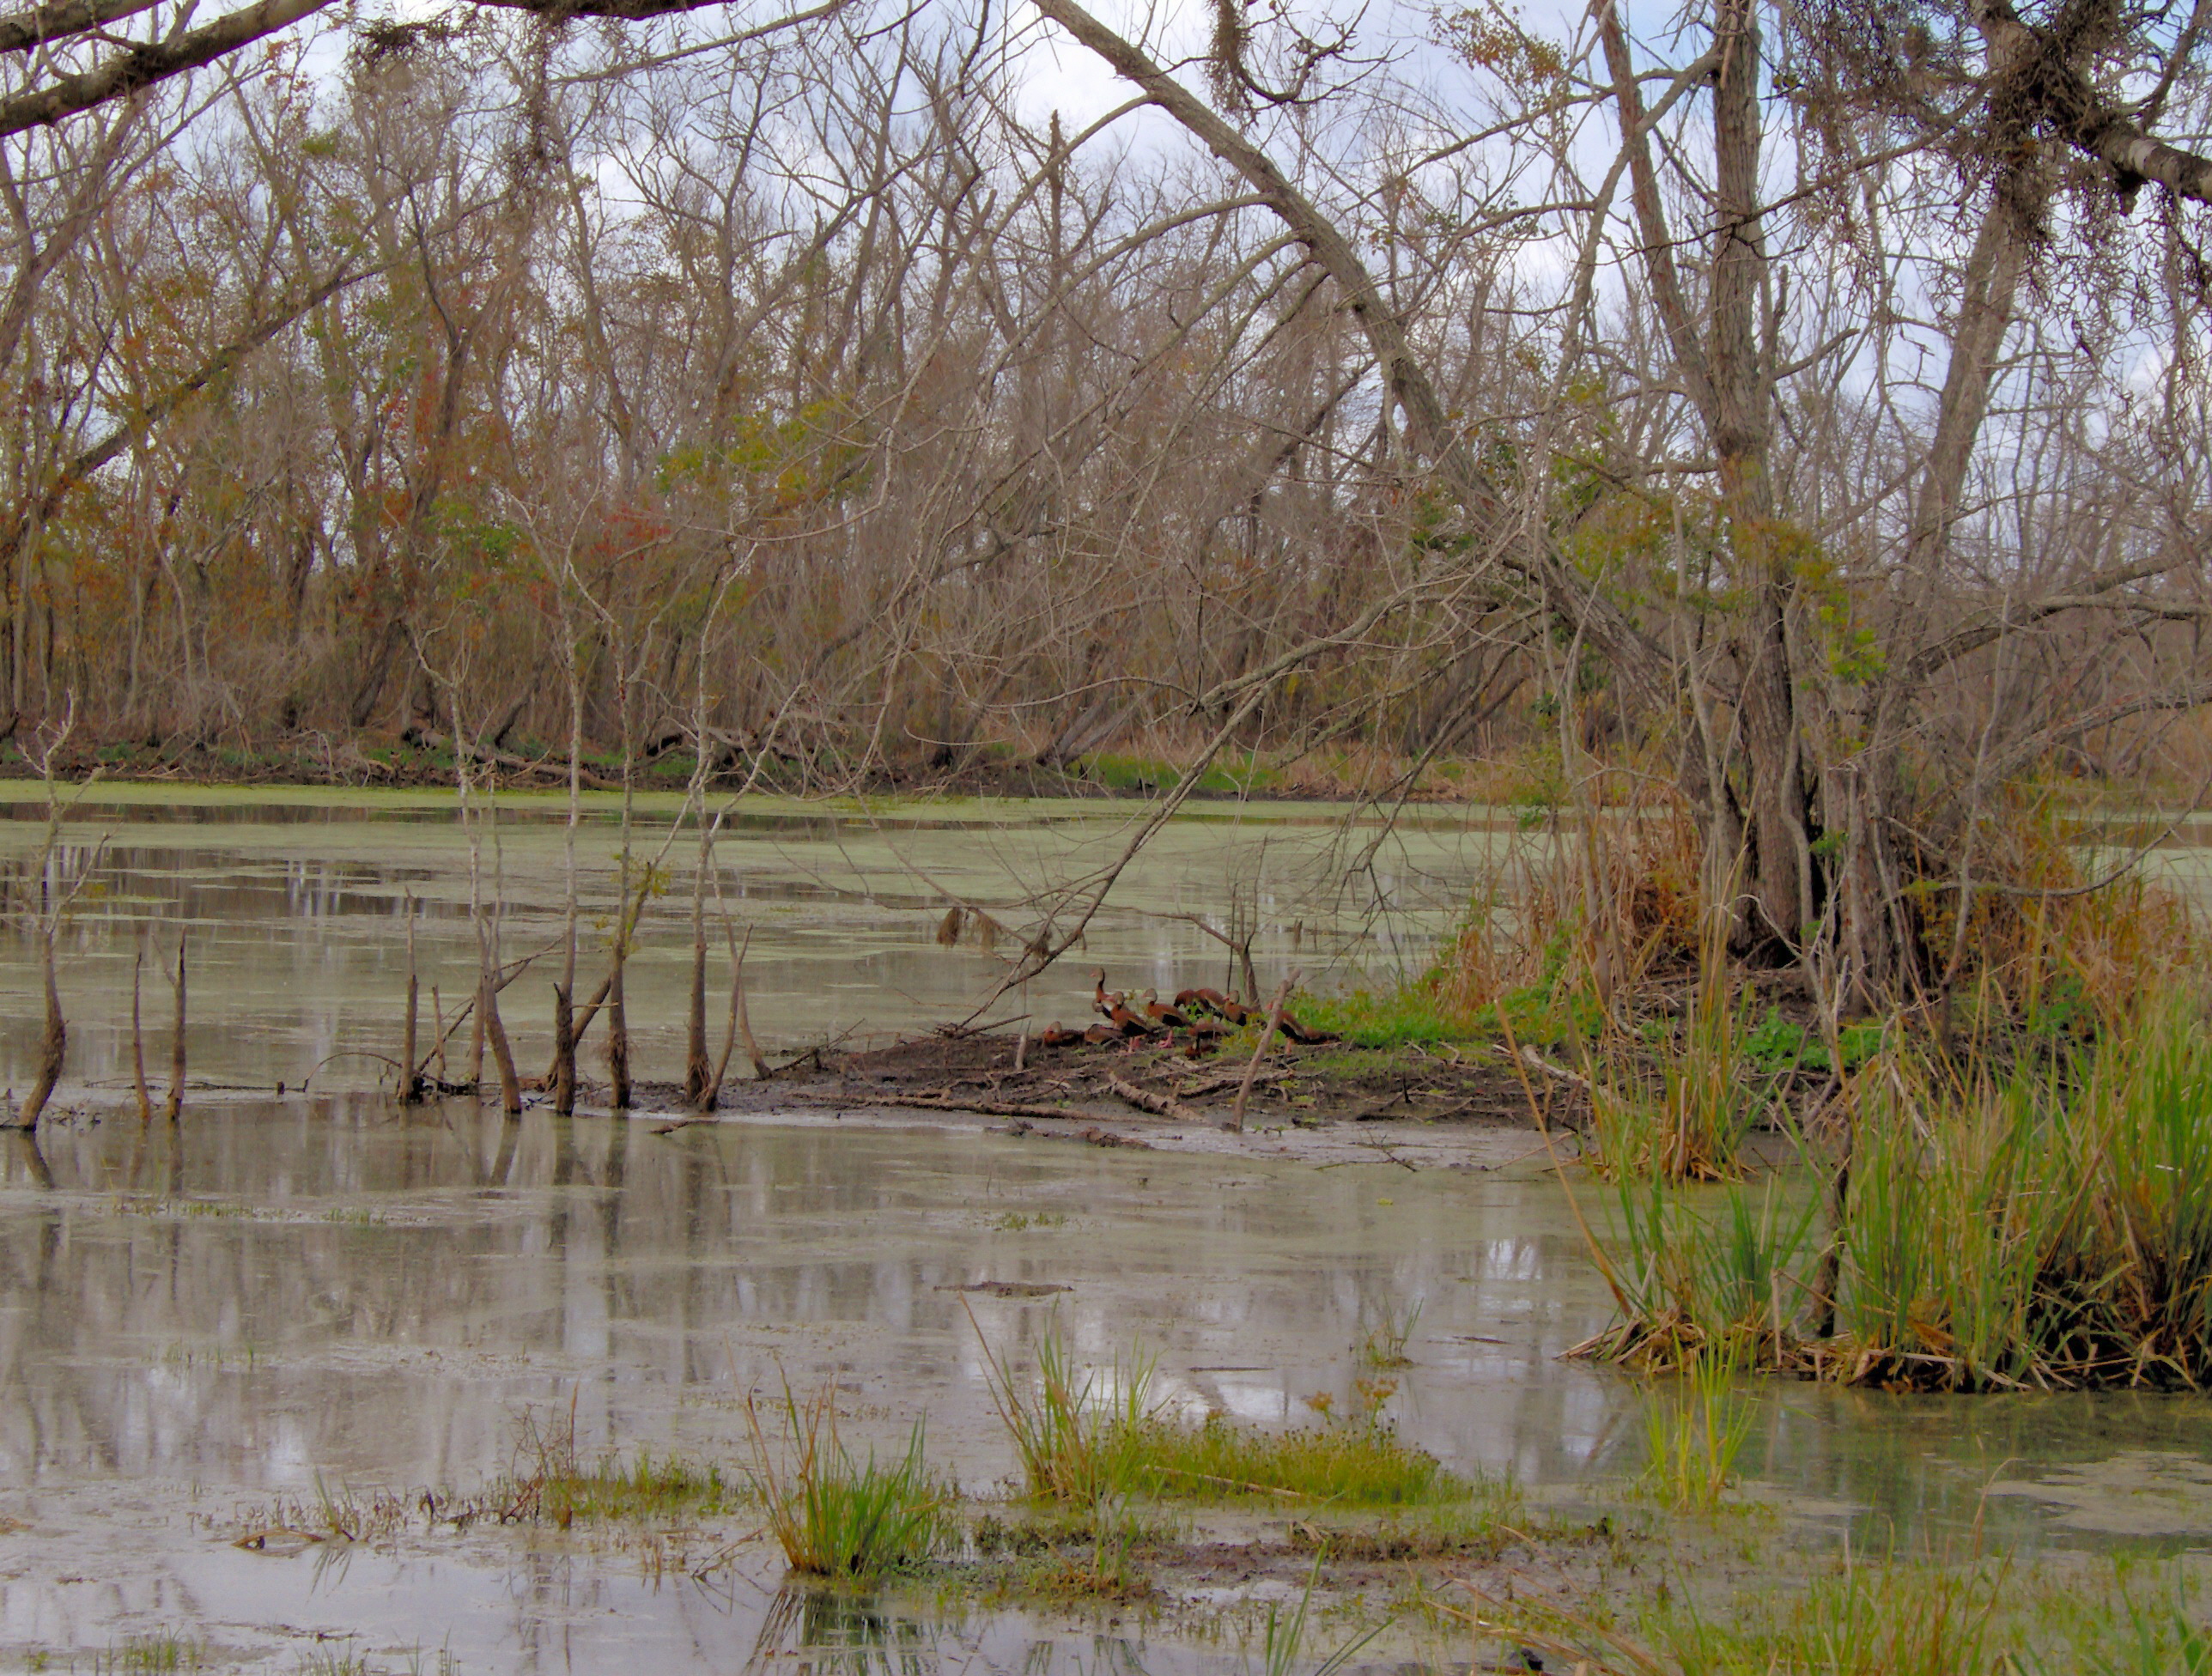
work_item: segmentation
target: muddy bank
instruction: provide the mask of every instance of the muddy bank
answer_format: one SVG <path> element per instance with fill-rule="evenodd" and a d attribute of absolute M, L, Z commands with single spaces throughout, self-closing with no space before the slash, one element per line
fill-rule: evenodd
<path fill-rule="evenodd" d="M 1037 1038 L 994 1033 L 936 1035 L 846 1055 L 808 1054 L 769 1079 L 726 1086 L 717 1112 L 702 1118 L 684 1111 L 681 1088 L 663 1083 L 636 1088 L 637 1114 L 661 1123 L 828 1116 L 840 1121 L 988 1126 L 1003 1134 L 1097 1145 L 1224 1152 L 1249 1150 L 1316 1161 L 1397 1162 L 1405 1169 L 1440 1165 L 1489 1169 L 1520 1160 L 1540 1165 L 1547 1156 L 1522 1080 L 1499 1064 L 1454 1050 L 1365 1050 L 1334 1043 L 1281 1048 L 1253 1068 L 1249 1049 L 1189 1057 L 1187 1047 L 1156 1041 L 1045 1045 Z M 1577 1139 L 1565 1129 L 1552 1138 L 1562 1159 L 1577 1156 Z M 1550 1118 L 1573 1123 L 1577 1115 L 1556 1102 Z M 1238 1094 L 1245 1093 L 1242 1133 L 1237 1127 Z"/>

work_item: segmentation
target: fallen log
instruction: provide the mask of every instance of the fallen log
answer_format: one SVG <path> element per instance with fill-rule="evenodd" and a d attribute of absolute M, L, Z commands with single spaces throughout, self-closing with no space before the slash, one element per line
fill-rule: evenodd
<path fill-rule="evenodd" d="M 1201 1114 L 1170 1096 L 1143 1090 L 1115 1074 L 1109 1073 L 1106 1081 L 1109 1090 L 1124 1102 L 1148 1113 L 1184 1122 L 1202 1123 L 1206 1120 Z"/>
<path fill-rule="evenodd" d="M 1089 1114 L 1061 1108 L 1030 1103 L 965 1098 L 939 1095 L 924 1095 L 872 1091 L 858 1097 L 857 1103 L 865 1106 L 887 1106 L 974 1113 L 978 1114 L 1064 1120 Z"/>

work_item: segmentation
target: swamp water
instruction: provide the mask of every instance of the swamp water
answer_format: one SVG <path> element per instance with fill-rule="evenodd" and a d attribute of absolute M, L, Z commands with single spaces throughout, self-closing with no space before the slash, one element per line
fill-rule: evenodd
<path fill-rule="evenodd" d="M 1610 1313 L 1556 1183 L 1528 1162 L 1497 1169 L 1321 1165 L 1293 1157 L 1096 1151 L 964 1128 L 806 1117 L 684 1127 L 532 1113 L 513 1126 L 465 1101 L 403 1111 L 373 1093 L 203 1096 L 175 1133 L 118 1111 L 111 1088 L 0 1158 L 0 1667 L 158 1658 L 166 1636 L 199 1648 L 206 1667 L 291 1670 L 362 1655 L 374 1669 L 646 1671 L 897 1664 L 901 1670 L 1231 1672 L 1260 1666 L 1258 1648 L 1125 1612 L 873 1613 L 865 1604 L 779 1594 L 780 1563 L 759 1543 L 729 1558 L 534 1526 L 253 1552 L 233 1543 L 289 1504 L 481 1490 L 514 1466 L 526 1427 L 574 1426 L 576 1449 L 743 1463 L 747 1392 L 836 1388 L 848 1443 L 895 1449 L 925 1416 L 931 1461 L 978 1491 L 1012 1471 L 976 1333 L 1022 1363 L 1051 1321 L 1093 1365 L 1138 1345 L 1159 1357 L 1159 1394 L 1182 1409 L 1297 1424 L 1317 1394 L 1348 1404 L 1366 1333 L 1421 1305 L 1389 1411 L 1404 1436 L 1458 1467 L 1511 1473 L 1538 1498 L 1601 1497 L 1642 1465 L 1644 1393 L 1619 1373 L 1556 1359 Z M 113 820 L 107 888 L 70 924 L 64 974 L 74 1024 L 72 1079 L 113 1078 L 137 923 L 193 920 L 195 1076 L 269 1087 L 347 1048 L 387 1052 L 396 1022 L 399 891 L 444 902 L 442 958 L 464 971 L 454 842 L 441 811 L 289 821 L 221 802 L 219 821 Z M 1748 1492 L 1781 1509 L 1756 1539 L 1784 1548 L 1886 1543 L 2080 1547 L 2212 1548 L 2212 1405 L 2133 1395 L 1944 1400 L 1765 1385 L 1741 1468 Z M 781 829 L 725 847 L 724 865 L 744 866 L 763 984 L 754 1017 L 787 1046 L 854 1024 L 919 1023 L 972 994 L 988 955 L 933 944 L 942 901 L 914 886 L 910 864 L 982 870 L 1005 834 L 903 832 L 898 870 L 871 892 L 817 861 L 871 855 L 881 833 Z M 1182 829 L 1129 914 L 1091 938 L 1116 981 L 1173 985 L 1219 970 L 1204 936 L 1170 914 L 1218 899 L 1265 835 L 1283 882 L 1261 890 L 1267 970 L 1307 962 L 1313 939 L 1414 938 L 1471 875 L 1487 834 L 1431 831 L 1400 874 L 1434 894 L 1386 927 L 1313 891 L 1328 828 Z M 517 944 L 542 926 L 558 833 L 514 833 L 505 861 Z M 35 1023 L 27 949 L 5 950 L 6 1073 L 22 1081 Z M 640 1023 L 674 1015 L 684 933 L 665 920 L 642 966 L 659 968 Z M 373 1062 L 328 1060 L 324 1080 L 373 1083 Z M 1079 1017 L 1083 982 L 1058 976 L 1050 1011 Z M 647 1075 L 673 1068 L 672 1029 L 645 1046 Z M 18 857 L 34 828 L 0 829 Z M 1010 1281 L 1033 1296 L 960 1290 Z"/>

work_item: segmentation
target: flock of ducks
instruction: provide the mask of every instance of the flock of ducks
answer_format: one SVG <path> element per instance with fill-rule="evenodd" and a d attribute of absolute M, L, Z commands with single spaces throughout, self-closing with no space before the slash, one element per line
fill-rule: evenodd
<path fill-rule="evenodd" d="M 1160 1001 L 1156 989 L 1146 988 L 1140 1001 L 1133 1005 L 1129 992 L 1108 992 L 1105 970 L 1099 969 L 1094 974 L 1094 1008 L 1105 1022 L 1080 1029 L 1068 1029 L 1057 1021 L 1038 1034 L 1039 1044 L 1048 1047 L 1086 1043 L 1093 1045 L 1164 1035 L 1171 1046 L 1177 1030 L 1190 1032 L 1190 1051 L 1194 1056 L 1213 1040 L 1249 1023 L 1265 1023 L 1269 1010 L 1209 987 L 1186 988 L 1177 993 L 1172 1005 Z M 1286 1010 L 1280 1011 L 1277 1025 L 1282 1035 L 1304 1045 L 1334 1040 L 1328 1033 L 1305 1027 Z"/>

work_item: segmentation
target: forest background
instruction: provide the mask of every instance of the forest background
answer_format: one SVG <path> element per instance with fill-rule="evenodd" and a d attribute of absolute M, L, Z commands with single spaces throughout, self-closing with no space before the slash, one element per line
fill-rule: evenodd
<path fill-rule="evenodd" d="M 1978 892 L 2021 885 L 2020 811 L 2057 785 L 2194 803 L 2206 684 L 2205 6 L 1835 0 L 1566 13 L 1534 25 L 1498 6 L 1357 16 L 1235 1 L 1145 24 L 1044 0 L 1031 9 L 832 3 L 787 15 L 651 0 L 470 5 L 410 19 L 277 0 L 217 14 L 134 0 L 58 0 L 0 20 L 0 733 L 46 768 L 283 774 L 372 783 L 459 762 L 509 780 L 853 787 L 939 782 L 1476 792 L 1572 811 L 1664 807 L 1735 950 L 1821 965 L 1823 993 L 1870 996 L 1957 977 Z M 1089 90 L 1080 116 L 1049 108 L 1055 85 Z"/>

